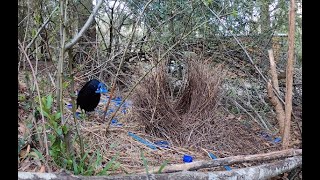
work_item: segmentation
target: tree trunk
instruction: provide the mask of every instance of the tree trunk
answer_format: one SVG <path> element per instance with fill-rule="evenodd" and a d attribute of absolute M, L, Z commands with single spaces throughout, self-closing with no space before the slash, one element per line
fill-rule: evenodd
<path fill-rule="evenodd" d="M 292 100 L 293 80 L 293 75 L 294 55 L 294 46 L 295 26 L 295 2 L 294 0 L 290 0 L 289 22 L 289 36 L 288 41 L 289 45 L 288 52 L 288 57 L 286 73 L 286 86 L 285 107 L 285 122 L 283 139 L 283 143 L 282 145 L 283 149 L 287 149 L 289 147 L 290 135 L 291 120 L 292 106 Z"/>

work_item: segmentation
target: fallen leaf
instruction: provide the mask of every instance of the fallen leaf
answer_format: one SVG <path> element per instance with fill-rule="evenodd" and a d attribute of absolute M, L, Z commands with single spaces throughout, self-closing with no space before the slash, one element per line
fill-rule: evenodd
<path fill-rule="evenodd" d="M 26 129 L 26 126 L 24 124 L 19 122 L 18 124 L 19 124 L 18 130 L 23 134 L 23 137 L 25 135 L 27 127 Z"/>
<path fill-rule="evenodd" d="M 27 149 L 27 153 L 31 152 L 30 151 L 30 145 L 28 143 Z"/>
<path fill-rule="evenodd" d="M 43 173 L 45 172 L 45 166 L 43 164 L 38 172 Z"/>

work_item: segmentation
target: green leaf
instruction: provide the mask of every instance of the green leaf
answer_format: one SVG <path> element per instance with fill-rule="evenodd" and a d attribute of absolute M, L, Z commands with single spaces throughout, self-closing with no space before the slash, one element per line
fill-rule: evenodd
<path fill-rule="evenodd" d="M 78 167 L 77 163 L 76 162 L 74 157 L 73 160 L 73 170 L 75 175 L 78 175 L 79 174 Z"/>
<path fill-rule="evenodd" d="M 84 174 L 85 162 L 85 160 L 88 154 L 88 152 L 85 152 L 85 154 L 81 159 L 78 166 L 79 172 L 79 174 Z"/>
<path fill-rule="evenodd" d="M 18 97 L 18 101 L 22 101 L 21 102 L 26 100 L 26 96 L 23 94 L 19 94 Z"/>
<path fill-rule="evenodd" d="M 48 138 L 51 143 L 55 141 L 56 137 L 53 135 L 52 134 L 48 134 Z"/>
<path fill-rule="evenodd" d="M 68 87 L 69 85 L 70 84 L 66 81 L 67 82 L 63 82 L 63 87 L 64 89 Z"/>
<path fill-rule="evenodd" d="M 203 1 L 206 6 L 211 5 L 213 1 L 214 0 L 207 0 Z"/>
<path fill-rule="evenodd" d="M 147 176 L 149 174 L 148 169 L 147 161 L 145 157 L 144 156 L 142 149 L 141 152 L 141 157 L 143 161 L 144 166 L 145 166 Z"/>
<path fill-rule="evenodd" d="M 232 16 L 237 17 L 238 16 L 238 12 L 234 9 L 233 8 L 232 15 Z"/>
<path fill-rule="evenodd" d="M 45 109 L 42 109 L 43 115 L 44 116 L 50 119 L 51 116 L 47 113 Z M 41 113 L 41 109 L 38 107 L 37 106 L 37 110 Z"/>
<path fill-rule="evenodd" d="M 53 121 L 51 121 L 52 125 L 54 129 L 57 129 L 58 125 L 57 122 Z"/>
<path fill-rule="evenodd" d="M 98 173 L 98 175 L 107 175 L 106 172 L 111 168 L 114 161 L 118 158 L 119 154 L 118 152 L 106 165 L 103 169 L 103 170 Z"/>
<path fill-rule="evenodd" d="M 50 110 L 52 105 L 53 99 L 51 94 L 50 93 L 47 97 L 46 103 L 46 107 L 49 111 Z"/>
<path fill-rule="evenodd" d="M 69 129 L 66 125 L 64 125 L 62 126 L 63 134 L 67 134 Z"/>
<path fill-rule="evenodd" d="M 33 152 L 30 152 L 29 155 L 33 156 L 33 157 L 43 161 L 45 160 L 42 154 L 43 153 L 40 153 L 37 149 L 33 148 L 32 147 Z"/>
<path fill-rule="evenodd" d="M 54 117 L 54 120 L 57 120 L 61 118 L 61 113 L 59 112 L 57 112 Z"/>
<path fill-rule="evenodd" d="M 95 163 L 95 167 L 98 168 L 100 165 L 101 167 L 102 157 L 99 150 L 98 149 L 96 154 L 97 158 Z"/>
<path fill-rule="evenodd" d="M 60 128 L 57 129 L 57 134 L 60 136 L 62 136 L 62 129 Z"/>
<path fill-rule="evenodd" d="M 167 164 L 168 162 L 169 161 L 165 160 L 160 167 L 157 173 L 160 173 L 158 174 L 162 173 L 162 171 Z"/>
<path fill-rule="evenodd" d="M 32 37 L 35 37 L 36 33 L 37 33 L 35 29 L 32 29 L 31 31 Z"/>

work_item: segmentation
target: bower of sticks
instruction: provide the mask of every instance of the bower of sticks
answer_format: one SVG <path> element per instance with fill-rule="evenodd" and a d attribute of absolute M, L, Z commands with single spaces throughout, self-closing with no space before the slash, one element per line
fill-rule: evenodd
<path fill-rule="evenodd" d="M 110 126 L 108 136 L 105 135 L 106 131 L 104 122 L 96 121 L 81 121 L 81 130 L 86 144 L 88 144 L 88 150 L 93 154 L 97 149 L 103 156 L 105 161 L 110 160 L 117 155 L 120 167 L 110 174 L 117 174 L 145 172 L 145 166 L 141 153 L 147 161 L 147 166 L 150 168 L 160 166 L 164 164 L 179 164 L 183 163 L 183 156 L 188 155 L 192 157 L 193 161 L 206 160 L 210 160 L 209 152 L 220 158 L 238 155 L 244 155 L 264 153 L 275 151 L 281 149 L 281 143 L 275 143 L 261 136 L 263 130 L 257 123 L 251 123 L 249 128 L 222 106 L 223 98 L 226 92 L 222 88 L 222 84 L 228 75 L 224 64 L 210 65 L 202 60 L 189 58 L 183 62 L 182 77 L 179 79 L 174 72 L 168 72 L 168 64 L 164 61 L 158 64 L 137 86 L 131 93 L 130 100 L 133 104 L 127 111 L 127 113 L 118 113 L 117 117 L 119 125 L 115 124 Z M 157 148 L 153 148 L 130 136 L 129 132 L 154 145 Z M 218 170 L 224 170 L 223 166 L 199 170 L 201 171 Z M 230 168 L 236 168 L 249 166 L 250 162 L 246 166 L 242 164 L 233 164 Z M 157 145 L 156 142 L 168 142 L 164 145 Z M 102 110 L 104 105 L 100 104 L 97 109 Z M 122 96 L 130 92 L 126 91 Z M 103 100 L 107 96 L 102 96 Z M 258 163 L 251 163 L 253 165 Z"/>

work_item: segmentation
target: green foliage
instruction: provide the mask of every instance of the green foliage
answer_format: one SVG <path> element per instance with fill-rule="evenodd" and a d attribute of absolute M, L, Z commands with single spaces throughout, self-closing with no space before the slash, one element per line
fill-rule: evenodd
<path fill-rule="evenodd" d="M 81 175 L 89 176 L 98 175 L 108 175 L 109 171 L 113 171 L 120 167 L 120 163 L 115 162 L 118 157 L 117 153 L 101 170 L 103 158 L 99 150 L 98 150 L 90 157 L 87 151 L 82 157 L 75 154 L 69 150 L 68 146 L 73 145 L 67 143 L 71 141 L 65 139 L 69 137 L 68 135 L 70 128 L 67 124 L 62 125 L 60 124 L 61 118 L 61 113 L 52 111 L 53 102 L 53 98 L 50 94 L 47 96 L 41 98 L 42 109 L 39 104 L 36 109 L 41 113 L 41 109 L 43 114 L 47 119 L 48 121 L 47 129 L 54 133 L 48 133 L 48 138 L 51 144 L 49 151 L 51 156 L 57 165 L 65 169 L 72 171 L 76 175 L 80 174 Z M 33 155 L 38 155 L 40 160 L 43 158 L 36 150 Z"/>
<path fill-rule="evenodd" d="M 40 108 L 40 103 L 38 102 L 37 110 L 41 113 L 42 112 L 44 117 L 46 117 L 48 121 L 46 128 L 51 131 L 48 132 L 54 132 L 48 134 L 48 138 L 51 143 L 50 147 L 49 152 L 51 156 L 56 163 L 56 164 L 69 170 L 71 169 L 72 161 L 72 155 L 67 149 L 67 145 L 63 138 L 67 135 L 69 131 L 69 127 L 65 124 L 66 125 L 62 125 L 60 124 L 61 118 L 61 113 L 59 112 L 53 112 L 52 109 L 53 102 L 53 98 L 51 94 L 47 95 L 49 96 L 43 97 L 41 99 L 41 104 L 42 106 Z"/>
<path fill-rule="evenodd" d="M 118 152 L 105 166 L 98 174 L 99 175 L 108 175 L 108 172 L 106 172 L 110 169 L 112 169 L 112 171 L 114 171 L 120 167 L 120 163 L 119 162 L 115 162 L 116 159 L 118 158 L 119 154 Z"/>
<path fill-rule="evenodd" d="M 167 164 L 168 162 L 168 160 L 165 160 L 161 165 L 157 173 L 159 174 L 163 172 L 162 171 Z"/>
<path fill-rule="evenodd" d="M 143 165 L 145 166 L 147 176 L 149 174 L 148 169 L 147 160 L 144 156 L 144 154 L 142 150 L 141 149 L 141 154 L 140 154 L 143 161 Z"/>
<path fill-rule="evenodd" d="M 109 171 L 111 170 L 113 171 L 119 168 L 120 167 L 120 163 L 116 162 L 117 157 L 118 159 L 119 154 L 117 153 L 109 162 L 105 164 L 104 168 L 101 169 L 102 165 L 102 156 L 99 150 L 98 150 L 89 158 L 88 152 L 85 153 L 83 157 L 79 160 L 76 160 L 74 157 L 72 160 L 72 165 L 74 174 L 77 175 L 79 174 L 87 176 L 104 175 L 109 175 Z"/>
<path fill-rule="evenodd" d="M 44 164 L 45 160 L 41 152 L 34 148 L 32 148 L 33 151 L 29 153 L 29 156 L 33 157 L 35 159 L 42 161 Z"/>

